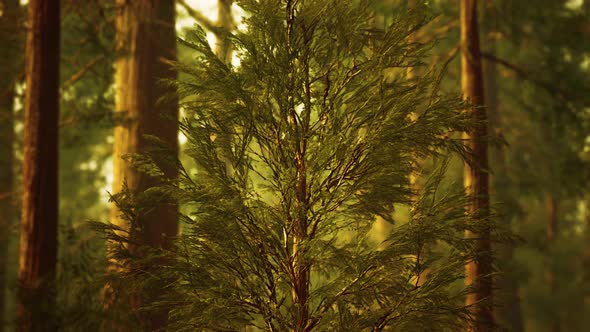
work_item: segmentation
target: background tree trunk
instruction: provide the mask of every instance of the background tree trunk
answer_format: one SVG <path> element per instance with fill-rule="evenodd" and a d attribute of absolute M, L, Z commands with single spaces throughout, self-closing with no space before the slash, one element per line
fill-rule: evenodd
<path fill-rule="evenodd" d="M 497 290 L 494 295 L 496 308 L 494 314 L 495 319 L 499 325 L 506 328 L 512 332 L 521 332 L 525 330 L 523 325 L 518 282 L 511 266 L 513 259 L 514 244 L 508 243 L 499 245 L 498 252 L 498 262 L 501 272 L 495 279 L 497 283 Z M 496 66 L 494 62 L 487 60 L 484 64 L 484 75 L 486 79 L 486 107 L 490 120 L 490 126 L 496 130 L 496 135 L 502 137 L 501 129 L 502 123 L 497 97 Z M 508 176 L 506 173 L 506 165 L 503 147 L 499 147 L 492 155 L 490 162 L 494 173 L 494 177 L 501 178 Z M 500 203 L 507 203 L 511 198 L 506 195 L 501 193 L 504 190 L 501 186 L 506 185 L 505 180 L 498 179 L 498 181 L 493 181 L 496 186 L 492 189 L 496 194 Z M 508 215 L 502 222 L 506 223 L 505 227 L 509 227 L 510 221 L 509 212 Z"/>
<path fill-rule="evenodd" d="M 514 244 L 506 243 L 498 246 L 498 262 L 501 272 L 494 280 L 497 285 L 494 295 L 495 304 L 494 319 L 501 327 L 513 332 L 520 332 L 524 330 L 518 284 L 512 265 L 513 259 Z M 490 129 L 494 135 L 501 138 L 503 126 L 501 104 L 498 95 L 497 69 L 495 61 L 487 60 L 483 62 L 485 99 Z M 491 195 L 497 197 L 498 202 L 506 205 L 513 200 L 506 191 L 506 185 L 507 170 L 504 149 L 502 145 L 490 151 L 490 167 L 495 171 L 491 180 Z M 487 45 L 487 53 L 496 55 L 497 33 L 497 25 L 498 16 L 494 1 L 481 3 L 485 15 L 484 19 L 488 28 L 485 34 L 485 45 Z M 503 211 L 505 227 L 510 228 L 510 221 L 512 214 L 508 212 L 509 207 Z"/>
<path fill-rule="evenodd" d="M 558 236 L 559 227 L 558 222 L 559 217 L 558 210 L 558 203 L 556 197 L 548 191 L 545 195 L 545 203 L 547 215 L 547 243 L 549 248 L 549 252 L 553 252 L 553 248 L 555 247 L 555 242 Z M 553 271 L 552 264 L 547 265 L 546 275 L 547 283 L 553 299 L 558 294 L 557 289 L 557 284 L 555 280 L 555 276 Z M 556 314 L 551 325 L 551 332 L 558 332 L 562 329 L 560 327 L 559 310 L 555 309 Z"/>
<path fill-rule="evenodd" d="M 4 331 L 4 327 L 7 322 L 5 317 L 6 289 L 6 275 L 8 268 L 8 244 L 11 239 L 11 230 L 15 215 L 14 178 L 14 117 L 13 112 L 14 106 L 15 84 L 18 74 L 15 69 L 20 62 L 17 55 L 20 47 L 19 18 L 19 5 L 17 0 L 1 0 L 0 5 L 4 11 L 0 22 L 0 44 L 4 49 L 1 53 L 6 64 L 0 67 L 0 332 Z"/>
<path fill-rule="evenodd" d="M 489 214 L 489 189 L 487 143 L 486 113 L 485 109 L 477 106 L 484 105 L 485 100 L 479 38 L 477 11 L 477 0 L 461 0 L 460 16 L 462 53 L 461 58 L 461 69 L 462 89 L 464 97 L 470 105 L 467 110 L 477 123 L 473 130 L 463 134 L 473 154 L 469 163 L 465 165 L 464 184 L 467 193 L 473 197 L 469 209 L 470 214 L 476 213 L 484 216 Z M 466 297 L 466 305 L 473 306 L 473 313 L 475 321 L 468 330 L 477 332 L 492 330 L 493 314 L 491 307 L 483 302 L 491 300 L 492 292 L 492 284 L 490 275 L 492 271 L 490 233 L 489 228 L 477 226 L 478 230 L 477 234 L 467 231 L 466 238 L 477 238 L 475 247 L 477 254 L 475 259 L 466 265 L 466 281 L 467 285 L 473 286 L 474 291 Z"/>
<path fill-rule="evenodd" d="M 114 158 L 114 176 L 113 193 L 120 193 L 125 183 L 131 192 L 142 192 L 149 188 L 160 184 L 154 178 L 136 169 L 130 160 L 122 157 L 137 153 L 146 153 L 150 144 L 144 135 L 156 136 L 165 143 L 177 154 L 178 150 L 178 101 L 174 94 L 175 90 L 161 84 L 160 79 L 176 79 L 176 74 L 165 60 L 176 60 L 175 2 L 171 0 L 147 0 L 135 1 L 117 0 L 118 12 L 116 21 L 117 37 L 116 84 L 116 109 L 121 116 L 122 122 L 115 129 Z M 171 238 L 178 234 L 178 209 L 176 204 L 165 198 L 158 202 L 154 202 L 154 208 L 140 218 L 140 231 L 131 233 L 132 238 L 153 247 L 160 248 L 169 246 Z M 167 319 L 167 309 L 149 313 L 146 330 L 156 330 L 165 326 Z M 155 160 L 163 171 L 166 178 L 177 178 L 177 169 L 174 163 Z M 128 221 L 122 219 L 118 208 L 114 206 L 111 211 L 111 221 L 115 224 L 127 228 Z M 162 290 L 154 289 L 152 293 L 160 295 Z M 132 253 L 139 254 L 135 248 L 130 248 Z M 134 301 L 136 306 L 141 302 Z"/>
<path fill-rule="evenodd" d="M 215 53 L 218 58 L 223 62 L 230 65 L 233 57 L 233 46 L 228 34 L 234 30 L 234 23 L 231 8 L 234 0 L 218 0 L 217 4 L 218 14 L 217 24 L 221 29 L 216 32 L 216 38 Z M 231 148 L 227 135 L 222 134 L 224 130 L 219 130 L 220 134 L 217 139 L 221 146 L 221 153 L 220 157 L 225 163 L 227 174 L 232 175 L 233 173 L 233 166 L 230 161 L 231 159 Z"/>
<path fill-rule="evenodd" d="M 58 195 L 58 137 L 59 91 L 60 0 L 30 0 L 28 4 L 28 27 L 26 45 L 26 79 L 23 168 L 23 186 L 19 265 L 19 286 L 17 308 L 18 331 L 51 331 L 56 329 L 51 315 L 54 299 L 54 282 L 57 254 Z"/>
<path fill-rule="evenodd" d="M 218 26 L 222 28 L 224 32 L 217 34 L 217 38 L 215 50 L 217 57 L 224 62 L 229 63 L 232 61 L 233 49 L 231 42 L 227 35 L 229 33 L 233 30 L 235 23 L 234 25 L 233 17 L 231 11 L 233 0 L 218 0 Z"/>

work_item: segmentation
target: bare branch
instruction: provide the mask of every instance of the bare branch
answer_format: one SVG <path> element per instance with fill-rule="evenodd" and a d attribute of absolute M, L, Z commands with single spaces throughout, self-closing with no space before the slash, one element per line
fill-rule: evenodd
<path fill-rule="evenodd" d="M 197 21 L 197 23 L 204 27 L 206 29 L 212 32 L 217 35 L 219 34 L 217 27 L 213 21 L 212 21 L 200 12 L 191 7 L 185 0 L 178 0 L 178 3 L 187 11 L 188 15 Z"/>
<path fill-rule="evenodd" d="M 435 40 L 439 39 L 442 36 L 447 35 L 449 31 L 458 27 L 458 20 L 451 20 L 446 23 L 438 27 L 431 29 L 432 30 L 423 28 L 418 30 L 415 34 L 414 39 L 419 41 L 424 44 L 428 44 Z"/>
<path fill-rule="evenodd" d="M 66 81 L 64 83 L 62 86 L 62 90 L 72 85 L 79 80 L 90 70 L 98 63 L 104 59 L 106 55 L 102 54 L 96 57 L 91 61 L 88 63 Z"/>
<path fill-rule="evenodd" d="M 564 100 L 568 100 L 568 94 L 563 90 L 559 87 L 550 83 L 533 77 L 530 73 L 516 65 L 498 57 L 490 53 L 482 52 L 481 56 L 487 60 L 492 61 L 505 67 L 513 72 L 522 79 L 529 81 L 534 84 L 544 89 L 553 95 L 557 95 L 559 97 Z"/>
<path fill-rule="evenodd" d="M 440 72 L 440 76 L 437 78 L 436 82 L 432 91 L 430 102 L 431 103 L 434 101 L 437 94 L 440 88 L 440 84 L 442 80 L 442 76 L 446 74 L 448 66 L 456 56 L 458 53 L 460 49 L 460 45 L 456 45 L 453 49 L 450 50 L 446 56 L 446 58 L 442 65 L 442 68 Z"/>

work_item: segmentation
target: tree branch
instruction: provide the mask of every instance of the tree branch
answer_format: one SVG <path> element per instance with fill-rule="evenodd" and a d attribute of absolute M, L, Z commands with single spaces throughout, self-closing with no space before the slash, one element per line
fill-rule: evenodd
<path fill-rule="evenodd" d="M 79 80 L 94 66 L 105 58 L 105 54 L 101 54 L 96 57 L 91 61 L 88 63 L 73 75 L 67 80 L 64 83 L 61 88 L 64 89 L 72 85 Z"/>
<path fill-rule="evenodd" d="M 206 29 L 213 32 L 217 37 L 219 33 L 217 27 L 214 22 L 209 19 L 204 15 L 200 12 L 194 9 L 184 0 L 178 0 L 178 2 L 187 12 L 187 14 L 197 21 L 197 23 L 204 27 Z"/>
<path fill-rule="evenodd" d="M 567 100 L 569 99 L 566 91 L 563 90 L 559 87 L 545 81 L 534 78 L 530 73 L 514 64 L 509 62 L 506 60 L 499 58 L 493 54 L 485 52 L 482 52 L 481 55 L 484 59 L 497 63 L 510 70 L 522 79 L 530 82 L 544 89 L 553 95 L 557 95 L 559 97 L 563 100 Z"/>

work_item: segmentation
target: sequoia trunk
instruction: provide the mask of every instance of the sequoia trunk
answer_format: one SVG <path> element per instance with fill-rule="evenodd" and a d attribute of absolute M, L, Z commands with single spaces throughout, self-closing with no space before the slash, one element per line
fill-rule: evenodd
<path fill-rule="evenodd" d="M 464 97 L 469 104 L 467 111 L 475 122 L 474 128 L 463 135 L 472 152 L 471 159 L 465 166 L 464 183 L 466 193 L 472 197 L 468 210 L 468 214 L 477 214 L 485 218 L 489 213 L 489 191 L 486 111 L 481 107 L 485 102 L 477 14 L 477 0 L 461 0 L 460 20 L 461 28 L 461 46 L 462 50 L 461 65 L 462 90 Z M 491 307 L 484 303 L 491 300 L 492 292 L 492 282 L 491 277 L 492 267 L 490 233 L 489 228 L 478 225 L 476 233 L 466 231 L 466 238 L 472 238 L 475 243 L 476 256 L 466 267 L 466 284 L 473 287 L 473 292 L 466 297 L 466 305 L 471 306 L 475 322 L 469 327 L 469 331 L 488 331 L 492 329 L 493 319 L 493 313 Z"/>
<path fill-rule="evenodd" d="M 146 135 L 154 136 L 167 144 L 174 153 L 178 154 L 178 102 L 173 89 L 162 84 L 161 79 L 176 79 L 176 74 L 166 61 L 176 60 L 175 2 L 171 0 L 147 0 L 135 1 L 117 0 L 118 14 L 116 21 L 117 41 L 116 80 L 116 109 L 119 114 L 121 122 L 116 126 L 114 136 L 114 173 L 113 194 L 121 193 L 125 184 L 131 192 L 142 192 L 159 184 L 158 180 L 137 169 L 129 158 L 123 158 L 138 153 L 146 153 L 150 145 Z M 153 208 L 140 218 L 140 231 L 131 232 L 132 240 L 154 247 L 167 247 L 178 231 L 178 209 L 176 204 L 168 198 L 164 198 L 160 201 L 153 202 Z M 147 329 L 156 330 L 165 326 L 167 319 L 167 310 L 149 312 Z M 162 170 L 166 178 L 173 179 L 177 177 L 177 169 L 173 162 L 166 162 L 162 159 L 155 161 Z M 124 220 L 119 209 L 114 205 L 111 211 L 111 222 L 127 229 L 128 221 Z M 140 306 L 141 299 L 134 299 L 134 306 Z M 153 294 L 162 293 L 155 289 Z M 133 253 L 137 248 L 129 248 Z"/>

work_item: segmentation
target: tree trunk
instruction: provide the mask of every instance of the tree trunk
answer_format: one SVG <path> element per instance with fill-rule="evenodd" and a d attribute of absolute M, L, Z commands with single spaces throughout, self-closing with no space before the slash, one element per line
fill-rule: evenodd
<path fill-rule="evenodd" d="M 14 178 L 14 156 L 13 152 L 14 138 L 14 118 L 13 113 L 15 85 L 17 74 L 14 68 L 18 68 L 18 52 L 20 44 L 18 29 L 19 18 L 18 11 L 18 0 L 0 0 L 4 12 L 0 21 L 0 44 L 4 49 L 1 54 L 7 63 L 0 68 L 0 332 L 4 331 L 5 322 L 6 285 L 6 275 L 9 262 L 8 257 L 8 244 L 11 238 L 11 230 L 15 215 Z"/>
<path fill-rule="evenodd" d="M 113 194 L 121 193 L 125 183 L 131 192 L 142 192 L 159 184 L 157 180 L 134 167 L 131 161 L 123 156 L 139 153 L 146 153 L 150 145 L 145 135 L 156 136 L 178 155 L 178 102 L 173 89 L 160 84 L 160 79 L 176 79 L 176 73 L 164 60 L 176 60 L 175 7 L 175 2 L 171 0 L 145 0 L 137 1 L 117 0 L 118 12 L 116 23 L 118 56 L 116 62 L 116 109 L 123 121 L 115 128 L 114 139 L 114 175 Z M 171 238 L 178 234 L 178 209 L 176 204 L 168 198 L 164 198 L 160 201 L 154 203 L 154 208 L 140 219 L 140 231 L 131 231 L 132 240 L 157 248 L 167 248 L 170 244 Z M 156 330 L 165 326 L 167 321 L 167 310 L 156 310 L 148 313 L 146 330 Z M 177 169 L 174 163 L 166 162 L 162 159 L 155 162 L 163 171 L 166 178 L 173 179 L 177 177 Z M 121 217 L 119 209 L 114 205 L 111 211 L 111 222 L 127 229 L 128 222 Z M 161 295 L 163 289 L 152 289 L 152 295 Z M 133 299 L 135 308 L 140 305 L 141 299 Z M 136 248 L 130 248 L 131 252 L 140 255 Z"/>
<path fill-rule="evenodd" d="M 462 54 L 461 58 L 462 80 L 462 88 L 464 97 L 469 104 L 467 111 L 477 123 L 471 131 L 464 134 L 465 139 L 473 153 L 470 162 L 465 165 L 464 184 L 466 192 L 472 199 L 467 212 L 485 217 L 489 214 L 489 187 L 488 170 L 486 112 L 484 108 L 478 107 L 485 103 L 477 15 L 477 0 L 461 0 L 460 22 L 461 26 L 461 40 Z M 475 241 L 476 258 L 466 265 L 466 284 L 473 287 L 473 292 L 466 297 L 466 305 L 471 306 L 475 322 L 469 326 L 469 331 L 488 331 L 492 329 L 493 319 L 493 313 L 491 308 L 486 302 L 491 300 L 492 288 L 491 274 L 492 270 L 490 231 L 488 227 L 477 226 L 478 231 L 474 233 L 467 231 L 465 236 Z"/>
<path fill-rule="evenodd" d="M 25 102 L 22 203 L 19 267 L 19 283 L 17 307 L 18 331 L 51 331 L 57 329 L 51 316 L 54 299 L 54 282 L 57 256 L 58 195 L 58 138 L 59 90 L 60 0 L 30 0 L 28 4 L 28 27 L 26 45 L 26 87 Z"/>
<path fill-rule="evenodd" d="M 221 61 L 227 64 L 231 64 L 233 53 L 233 46 L 229 37 L 229 33 L 231 33 L 234 26 L 231 8 L 234 0 L 218 0 L 217 4 L 218 8 L 218 18 L 217 22 L 218 26 L 222 28 L 221 32 L 216 32 L 216 37 L 215 54 Z M 234 171 L 231 161 L 231 145 L 227 135 L 223 134 L 224 130 L 218 127 L 220 134 L 217 139 L 221 146 L 220 151 L 220 159 L 225 162 L 226 170 L 226 174 L 232 176 Z"/>
<path fill-rule="evenodd" d="M 223 33 L 217 35 L 216 46 L 215 51 L 218 58 L 224 62 L 231 63 L 233 52 L 233 48 L 230 40 L 226 34 L 229 33 L 233 30 L 234 25 L 233 18 L 231 11 L 231 7 L 233 3 L 233 0 L 218 0 L 218 25 L 224 30 Z"/>
<path fill-rule="evenodd" d="M 513 332 L 520 332 L 524 331 L 518 286 L 518 280 L 516 280 L 512 266 L 514 245 L 510 243 L 498 245 L 498 262 L 501 272 L 494 280 L 497 284 L 497 289 L 494 293 L 495 306 L 494 317 L 499 326 Z M 495 61 L 484 61 L 483 66 L 485 86 L 486 108 L 489 119 L 490 129 L 495 131 L 494 135 L 502 138 L 502 117 L 498 95 L 497 69 Z M 506 203 L 512 200 L 505 188 L 505 180 L 508 175 L 504 151 L 504 147 L 501 146 L 490 151 L 490 166 L 494 171 L 494 176 L 490 179 L 492 195 L 498 198 L 499 202 Z M 490 29 L 486 34 L 485 43 L 488 47 L 487 53 L 496 54 L 497 12 L 492 2 L 481 3 L 485 11 L 485 18 Z M 505 209 L 505 219 L 506 227 L 510 228 L 510 213 Z"/>
<path fill-rule="evenodd" d="M 549 247 L 549 252 L 552 253 L 553 251 L 555 241 L 558 235 L 558 206 L 556 197 L 550 193 L 545 193 L 545 201 L 547 216 L 547 243 Z M 550 290 L 551 294 L 554 298 L 554 302 L 556 303 L 555 296 L 557 292 L 557 285 L 551 265 L 549 263 L 546 272 L 546 277 Z M 554 319 L 551 325 L 551 332 L 560 332 L 559 306 L 556 306 L 556 311 Z"/>
<path fill-rule="evenodd" d="M 309 296 L 310 276 L 311 267 L 306 258 L 305 245 L 308 240 L 308 221 L 307 216 L 308 210 L 306 158 L 307 140 L 306 135 L 309 129 L 309 102 L 305 103 L 302 115 L 303 120 L 299 122 L 295 109 L 295 97 L 292 92 L 288 97 L 288 122 L 292 125 L 295 132 L 301 133 L 294 143 L 296 180 L 295 189 L 295 212 L 290 231 L 292 235 L 291 257 L 292 267 L 291 285 L 292 301 L 292 319 L 291 332 L 304 332 L 309 330 L 310 319 L 309 304 L 308 300 Z M 287 0 L 287 51 L 291 56 L 290 69 L 296 71 L 295 57 L 292 42 L 295 38 L 293 34 L 296 18 L 295 16 L 297 1 Z M 290 75 L 289 83 L 289 91 L 295 91 L 295 82 L 294 75 Z M 306 97 L 310 97 L 309 90 L 306 90 Z M 308 80 L 305 85 L 309 87 Z"/>
<path fill-rule="evenodd" d="M 6 310 L 5 306 L 6 298 L 6 276 L 8 268 L 8 244 L 10 240 L 10 231 L 14 218 L 15 213 L 14 208 L 13 185 L 14 181 L 13 170 L 13 166 L 14 158 L 13 153 L 14 133 L 13 129 L 14 125 L 13 110 L 14 86 L 12 82 L 5 82 L 4 77 L 10 80 L 10 76 L 2 76 L 3 82 L 0 82 L 0 90 L 2 94 L 0 98 L 0 332 L 4 331 L 5 319 L 4 315 Z"/>
<path fill-rule="evenodd" d="M 413 80 L 416 76 L 416 68 L 411 66 L 406 69 L 406 77 L 409 81 Z M 407 9 L 410 11 L 416 10 L 417 5 L 416 0 L 407 0 Z M 417 115 L 415 112 L 411 114 L 412 121 L 414 121 L 417 119 Z M 416 42 L 415 38 L 412 36 L 410 36 L 410 40 L 407 41 L 411 43 Z"/>

